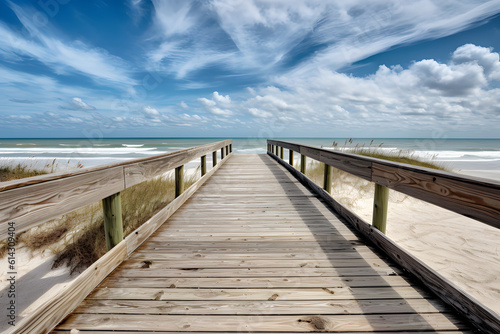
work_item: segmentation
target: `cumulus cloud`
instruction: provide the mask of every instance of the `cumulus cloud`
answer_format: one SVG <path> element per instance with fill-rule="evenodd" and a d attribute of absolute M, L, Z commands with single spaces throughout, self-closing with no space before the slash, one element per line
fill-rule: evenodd
<path fill-rule="evenodd" d="M 156 117 L 160 115 L 160 113 L 154 108 L 150 106 L 148 106 L 143 108 L 143 111 L 146 116 L 152 117 Z"/>
<path fill-rule="evenodd" d="M 250 97 L 240 103 L 246 111 L 257 119 L 271 116 L 288 120 L 286 125 L 312 129 L 314 128 L 337 127 L 351 129 L 373 128 L 379 123 L 384 130 L 398 124 L 397 130 L 415 130 L 415 126 L 427 129 L 437 125 L 454 127 L 467 119 L 470 124 L 476 124 L 481 119 L 487 119 L 491 122 L 500 122 L 500 89 L 490 85 L 495 76 L 491 75 L 499 65 L 498 54 L 490 49 L 472 45 L 467 45 L 456 49 L 448 63 L 440 63 L 432 59 L 417 60 L 407 68 L 399 66 L 389 67 L 382 65 L 376 73 L 366 77 L 356 77 L 324 69 L 320 69 L 307 75 L 287 74 L 276 79 L 276 85 L 249 90 Z"/>
<path fill-rule="evenodd" d="M 212 114 L 219 116 L 229 116 L 234 113 L 229 109 L 228 109 L 231 103 L 231 99 L 230 99 L 229 95 L 224 96 L 215 91 L 212 95 L 212 99 L 203 98 L 199 98 L 198 100 L 205 110 Z"/>
<path fill-rule="evenodd" d="M 72 105 L 73 105 L 75 110 L 82 110 L 84 111 L 93 110 L 97 109 L 95 107 L 88 104 L 84 102 L 81 98 L 75 97 L 71 100 Z"/>

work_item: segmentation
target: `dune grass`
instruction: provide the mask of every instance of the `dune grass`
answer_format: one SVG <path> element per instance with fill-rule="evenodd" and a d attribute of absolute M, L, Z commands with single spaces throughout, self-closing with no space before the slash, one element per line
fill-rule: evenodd
<path fill-rule="evenodd" d="M 67 265 L 72 273 L 82 271 L 106 253 L 106 248 L 104 234 L 104 221 L 101 201 L 63 215 L 60 219 L 52 220 L 24 232 L 18 234 L 18 244 L 22 244 L 34 253 L 38 252 L 42 253 L 48 251 L 56 255 L 53 265 L 53 269 L 62 265 Z M 175 182 L 172 172 L 165 175 L 138 184 L 121 192 L 122 210 L 125 237 L 140 226 L 174 199 L 175 195 Z M 199 177 L 199 166 L 196 172 L 185 178 L 185 188 L 196 182 Z M 0 256 L 4 256 L 5 247 L 0 246 Z"/>
<path fill-rule="evenodd" d="M 440 170 L 449 171 L 450 169 L 442 163 L 436 161 L 436 155 L 432 155 L 423 157 L 418 156 L 411 150 L 398 149 L 389 151 L 382 148 L 383 143 L 374 146 L 374 140 L 371 141 L 369 145 L 361 144 L 353 145 L 353 139 L 348 139 L 341 147 L 335 140 L 331 146 L 336 150 L 342 152 L 366 156 L 389 161 L 408 164 L 416 166 Z"/>
<path fill-rule="evenodd" d="M 333 149 L 340 152 L 366 156 L 386 160 L 393 162 L 404 163 L 416 166 L 448 171 L 451 170 L 444 165 L 436 161 L 436 156 L 423 157 L 417 156 L 410 150 L 395 150 L 389 151 L 382 148 L 383 143 L 375 146 L 372 141 L 368 146 L 365 145 L 353 144 L 353 139 L 348 139 L 343 145 L 333 142 Z M 333 172 L 332 177 L 332 196 L 342 204 L 353 211 L 357 211 L 360 200 L 364 198 L 372 198 L 374 190 L 374 183 L 365 180 L 336 168 L 332 168 Z M 318 185 L 323 187 L 324 177 L 324 164 L 307 158 L 306 176 Z M 296 168 L 300 170 L 300 162 Z"/>
<path fill-rule="evenodd" d="M 41 170 L 32 169 L 25 165 L 17 164 L 16 166 L 10 167 L 11 166 L 0 167 L 0 182 L 10 181 L 13 180 L 30 177 L 46 174 L 49 172 Z"/>

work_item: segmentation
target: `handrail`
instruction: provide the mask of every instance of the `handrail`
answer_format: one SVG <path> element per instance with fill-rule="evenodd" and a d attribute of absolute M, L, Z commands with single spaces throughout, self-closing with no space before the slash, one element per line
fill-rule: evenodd
<path fill-rule="evenodd" d="M 299 153 L 304 157 L 309 157 L 367 180 L 375 183 L 380 186 L 386 187 L 477 220 L 494 227 L 500 228 L 500 182 L 484 179 L 466 176 L 454 173 L 421 167 L 353 154 L 335 151 L 282 141 L 268 140 L 268 152 L 279 152 L 272 147 L 285 148 Z"/>
<path fill-rule="evenodd" d="M 368 157 L 275 140 L 268 140 L 268 154 L 275 159 L 296 177 L 324 200 L 326 204 L 381 250 L 390 258 L 405 269 L 424 284 L 440 298 L 481 329 L 488 333 L 500 333 L 500 316 L 421 261 L 412 254 L 399 246 L 385 235 L 385 222 L 387 215 L 388 187 L 428 202 L 478 220 L 496 228 L 500 228 L 500 182 L 472 177 Z M 372 225 L 368 223 L 333 198 L 328 190 L 327 182 L 331 182 L 331 166 L 375 183 L 374 208 Z M 306 156 L 325 163 L 325 177 L 323 186 L 319 186 L 306 176 Z M 300 171 L 294 167 L 293 151 L 301 153 L 301 166 Z M 283 147 L 290 150 L 289 161 L 283 160 Z"/>
<path fill-rule="evenodd" d="M 188 162 L 219 150 L 232 151 L 232 139 L 221 141 L 169 153 L 115 164 L 94 167 L 71 172 L 62 172 L 0 183 L 0 240 L 6 239 L 8 235 L 8 224 L 15 225 L 16 234 L 24 231 L 76 209 L 116 195 L 123 190 L 173 169 L 180 168 Z M 177 186 L 183 186 L 180 182 Z M 113 204 L 109 210 L 113 210 Z"/>

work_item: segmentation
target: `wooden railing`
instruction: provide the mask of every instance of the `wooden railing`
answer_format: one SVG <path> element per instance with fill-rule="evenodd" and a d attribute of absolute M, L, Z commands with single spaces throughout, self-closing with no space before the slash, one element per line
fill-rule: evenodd
<path fill-rule="evenodd" d="M 492 180 L 470 177 L 453 173 L 388 161 L 379 159 L 276 140 L 267 140 L 268 154 L 275 158 L 293 174 L 319 194 L 332 208 L 396 262 L 418 278 L 443 300 L 467 317 L 479 327 L 490 333 L 500 333 L 500 316 L 479 302 L 396 244 L 385 235 L 388 201 L 388 190 L 392 189 L 449 210 L 477 220 L 496 228 L 500 228 L 500 183 Z M 364 179 L 375 183 L 375 188 L 372 224 L 369 224 L 331 197 L 332 166 Z M 308 157 L 324 163 L 324 182 L 322 188 L 305 176 Z M 300 172 L 294 168 L 294 152 L 301 154 Z M 284 161 L 284 149 L 289 149 L 289 162 Z"/>
<path fill-rule="evenodd" d="M 14 181 L 0 183 L 0 239 L 13 238 L 9 233 L 14 226 L 16 234 L 78 208 L 102 200 L 105 219 L 105 229 L 108 252 L 71 282 L 15 325 L 13 333 L 47 333 L 61 321 L 108 275 L 174 213 L 226 161 L 232 153 L 232 139 L 218 142 L 165 154 L 107 166 L 101 166 L 69 173 L 62 173 L 46 175 Z M 128 236 L 123 238 L 120 196 L 121 191 L 142 182 L 158 176 L 175 168 L 176 198 Z M 188 188 L 184 189 L 183 165 L 197 158 L 201 159 L 201 178 Z M 206 155 L 212 153 L 214 167 L 207 172 Z M 221 149 L 221 161 L 217 162 L 217 151 Z"/>
<path fill-rule="evenodd" d="M 134 160 L 122 163 L 79 170 L 74 172 L 67 172 L 45 175 L 13 181 L 0 183 L 0 240 L 7 238 L 8 222 L 14 222 L 17 234 L 76 209 L 103 199 L 106 224 L 110 229 L 106 239 L 113 247 L 124 237 L 120 233 L 121 219 L 118 213 L 120 209 L 120 192 L 132 186 L 160 175 L 169 170 L 175 169 L 176 185 L 176 198 L 184 191 L 183 165 L 201 156 L 201 165 L 202 177 L 206 172 L 206 155 L 212 153 L 214 158 L 214 166 L 217 162 L 217 152 L 220 148 L 222 158 L 232 151 L 232 139 L 186 149 L 166 154 Z"/>

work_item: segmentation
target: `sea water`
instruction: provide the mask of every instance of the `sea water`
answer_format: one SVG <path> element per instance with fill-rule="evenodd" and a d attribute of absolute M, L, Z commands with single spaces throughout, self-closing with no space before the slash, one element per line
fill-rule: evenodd
<path fill-rule="evenodd" d="M 54 164 L 56 169 L 73 168 L 78 165 L 88 167 L 105 164 L 109 164 L 171 152 L 186 148 L 218 141 L 226 138 L 133 138 L 87 139 L 0 139 L 0 165 L 13 165 L 21 162 L 29 166 L 38 168 Z M 373 147 L 388 151 L 408 150 L 417 156 L 425 157 L 443 163 L 449 168 L 458 172 L 500 179 L 500 139 L 471 139 L 387 138 L 370 139 L 356 138 L 351 140 L 344 138 L 281 138 L 280 140 L 318 147 L 331 148 L 337 143 L 337 148 L 346 145 L 350 147 L 360 146 Z M 266 154 L 266 139 L 260 138 L 234 138 L 233 143 L 233 150 L 235 154 Z M 212 155 L 208 155 L 209 163 Z"/>

